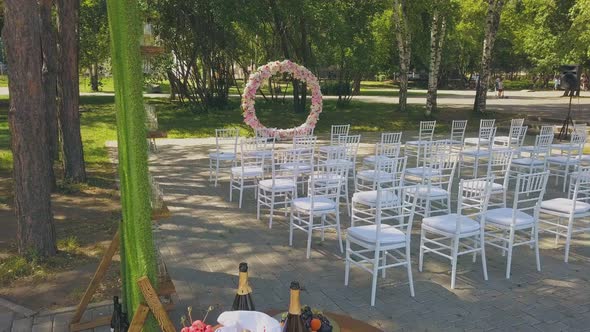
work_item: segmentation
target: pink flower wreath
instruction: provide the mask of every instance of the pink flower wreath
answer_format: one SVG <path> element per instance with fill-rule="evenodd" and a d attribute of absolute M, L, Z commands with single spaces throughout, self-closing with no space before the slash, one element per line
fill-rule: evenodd
<path fill-rule="evenodd" d="M 277 136 L 282 139 L 290 138 L 296 135 L 309 133 L 315 126 L 322 111 L 322 96 L 318 79 L 308 69 L 289 60 L 275 61 L 259 67 L 256 72 L 251 74 L 244 90 L 241 105 L 243 112 L 244 122 L 254 129 L 266 131 L 270 136 Z M 287 129 L 266 128 L 259 120 L 256 115 L 254 106 L 256 93 L 262 82 L 279 72 L 292 74 L 293 78 L 297 79 L 306 83 L 312 94 L 310 113 L 304 123 L 298 127 Z"/>

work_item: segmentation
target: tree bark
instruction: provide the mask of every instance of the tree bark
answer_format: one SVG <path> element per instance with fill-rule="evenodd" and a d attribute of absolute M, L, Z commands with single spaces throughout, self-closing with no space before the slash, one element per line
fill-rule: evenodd
<path fill-rule="evenodd" d="M 411 56 L 411 35 L 407 15 L 407 6 L 405 0 L 394 0 L 393 9 L 393 21 L 395 26 L 396 40 L 397 40 L 400 63 L 400 69 L 399 82 L 400 86 L 399 95 L 399 111 L 407 111 L 408 72 L 409 72 Z"/>
<path fill-rule="evenodd" d="M 486 111 L 486 103 L 487 93 L 490 75 L 490 69 L 492 52 L 500 22 L 501 12 L 504 4 L 504 0 L 488 0 L 488 7 L 486 17 L 486 21 L 482 55 L 481 66 L 481 70 L 478 83 L 476 87 L 476 94 L 474 104 L 474 111 L 482 113 Z"/>
<path fill-rule="evenodd" d="M 430 58 L 429 77 L 426 104 L 426 111 L 425 115 L 429 116 L 437 110 L 437 93 L 441 58 L 446 30 L 446 19 L 443 13 L 441 13 L 440 9 L 435 7 L 433 14 L 431 33 L 431 51 Z"/>
<path fill-rule="evenodd" d="M 58 26 L 58 44 L 59 64 L 58 89 L 60 105 L 59 116 L 61 129 L 65 179 L 75 183 L 86 181 L 86 175 L 83 149 L 80 131 L 79 92 L 78 53 L 78 47 L 79 1 L 67 0 L 57 0 Z"/>
<path fill-rule="evenodd" d="M 53 0 L 42 0 L 39 2 L 40 16 L 41 47 L 43 56 L 42 79 L 44 90 L 46 112 L 47 134 L 47 145 L 51 160 L 50 177 L 50 181 L 53 191 L 56 187 L 56 183 L 55 174 L 53 168 L 53 161 L 57 160 L 58 156 L 58 137 L 59 133 L 58 129 L 57 110 L 57 60 L 56 39 L 55 30 L 52 19 L 52 12 Z"/>
<path fill-rule="evenodd" d="M 99 90 L 99 63 L 95 63 L 91 65 L 90 70 L 90 77 L 91 91 L 96 92 L 100 91 Z"/>
<path fill-rule="evenodd" d="M 47 139 L 47 118 L 42 80 L 42 64 L 41 34 L 38 4 L 36 0 L 5 0 L 5 21 L 3 32 L 9 69 L 9 87 L 10 99 L 9 120 L 10 130 L 12 134 L 11 145 L 13 156 L 14 196 L 15 213 L 17 220 L 17 241 L 19 254 L 34 254 L 44 256 L 54 255 L 56 250 L 54 222 L 51 207 L 51 185 L 49 176 L 51 163 Z"/>
<path fill-rule="evenodd" d="M 108 0 L 107 3 L 111 41 L 112 71 L 114 80 L 117 117 L 118 151 L 121 198 L 123 220 L 121 224 L 121 269 L 125 310 L 130 318 L 144 298 L 136 282 L 141 276 L 148 276 L 153 285 L 157 282 L 157 266 L 152 229 L 150 198 L 150 187 L 148 177 L 147 152 L 145 120 L 146 115 L 143 103 L 143 77 L 139 40 L 142 33 L 141 14 L 137 0 Z M 160 331 L 153 318 L 142 329 L 147 332 Z"/>

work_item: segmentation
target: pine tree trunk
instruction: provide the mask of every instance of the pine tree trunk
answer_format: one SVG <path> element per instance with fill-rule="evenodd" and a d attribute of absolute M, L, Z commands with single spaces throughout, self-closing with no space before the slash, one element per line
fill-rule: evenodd
<path fill-rule="evenodd" d="M 486 17 L 486 21 L 481 64 L 481 70 L 479 80 L 476 89 L 476 94 L 474 104 L 474 111 L 482 113 L 486 111 L 486 102 L 489 79 L 490 79 L 490 71 L 492 52 L 496 36 L 499 26 L 502 9 L 504 4 L 504 0 L 488 0 L 488 7 Z"/>
<path fill-rule="evenodd" d="M 406 5 L 405 0 L 394 0 L 393 13 L 393 19 L 396 31 L 396 37 L 400 61 L 400 69 L 399 82 L 400 86 L 399 95 L 399 110 L 405 112 L 407 108 L 408 72 L 409 74 L 411 55 L 411 36 L 407 19 L 406 10 Z"/>
<path fill-rule="evenodd" d="M 137 283 L 138 278 L 147 275 L 154 285 L 157 281 L 157 265 L 152 230 L 150 196 L 150 187 L 148 177 L 147 152 L 145 121 L 146 116 L 143 104 L 143 76 L 139 42 L 142 32 L 141 15 L 137 0 L 108 0 L 107 3 L 111 40 L 112 70 L 115 88 L 117 116 L 118 148 L 119 169 L 122 211 L 123 219 L 121 225 L 121 244 L 122 258 L 121 267 L 124 301 L 128 317 L 132 317 L 143 298 Z M 159 331 L 151 318 L 149 323 L 144 326 L 143 331 Z"/>
<path fill-rule="evenodd" d="M 52 189 L 56 188 L 56 180 L 53 168 L 53 162 L 58 158 L 58 137 L 59 133 L 58 129 L 57 108 L 57 61 L 56 38 L 54 26 L 52 20 L 52 12 L 53 0 L 41 0 L 39 3 L 40 12 L 41 40 L 41 45 L 43 56 L 42 79 L 45 100 L 44 104 L 46 108 L 47 138 L 47 145 L 51 159 L 50 178 Z"/>
<path fill-rule="evenodd" d="M 431 34 L 431 49 L 428 86 L 426 105 L 426 116 L 430 116 L 432 112 L 436 112 L 437 108 L 437 93 L 440 68 L 440 64 L 446 29 L 446 20 L 438 8 L 435 8 L 433 15 Z"/>
<path fill-rule="evenodd" d="M 78 51 L 79 1 L 65 0 L 57 0 L 58 26 L 58 45 L 59 63 L 58 90 L 60 103 L 59 116 L 62 138 L 62 146 L 64 158 L 64 175 L 67 180 L 76 183 L 86 181 L 86 176 L 83 149 L 80 131 L 79 92 Z"/>
<path fill-rule="evenodd" d="M 13 156 L 14 196 L 15 213 L 17 220 L 17 239 L 19 254 L 35 254 L 43 256 L 50 256 L 56 253 L 54 221 L 51 209 L 51 188 L 50 177 L 51 159 L 48 147 L 46 102 L 44 95 L 42 72 L 42 63 L 41 34 L 38 4 L 36 0 L 5 0 L 5 21 L 3 31 L 3 39 L 5 43 L 9 69 L 9 87 L 10 99 L 9 120 L 10 130 L 12 134 L 11 145 Z"/>

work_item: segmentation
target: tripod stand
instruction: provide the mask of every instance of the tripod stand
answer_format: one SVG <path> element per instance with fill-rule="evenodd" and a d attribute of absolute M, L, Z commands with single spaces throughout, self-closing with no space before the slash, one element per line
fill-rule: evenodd
<path fill-rule="evenodd" d="M 568 130 L 571 123 L 572 130 L 574 127 L 574 125 L 572 117 L 572 102 L 573 94 L 570 94 L 570 97 L 567 116 L 563 123 L 562 127 L 558 136 L 558 139 L 562 140 L 567 138 L 568 134 Z"/>

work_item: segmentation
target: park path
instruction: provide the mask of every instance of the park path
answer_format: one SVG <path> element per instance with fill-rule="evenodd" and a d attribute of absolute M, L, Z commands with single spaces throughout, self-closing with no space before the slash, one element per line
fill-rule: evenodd
<path fill-rule="evenodd" d="M 520 91 L 506 91 L 506 99 L 496 99 L 493 92 L 489 92 L 487 102 L 489 109 L 497 112 L 520 113 L 532 118 L 537 117 L 541 121 L 562 122 L 568 110 L 569 97 L 561 97 L 563 91 L 535 91 L 524 90 Z M 438 90 L 438 103 L 440 107 L 461 108 L 471 108 L 473 105 L 475 90 Z M 574 111 L 573 118 L 579 121 L 590 122 L 590 91 L 581 91 L 581 98 L 574 98 L 572 105 Z M 392 104 L 398 104 L 398 97 L 393 95 L 393 89 L 371 89 L 370 92 L 384 94 L 379 96 L 355 96 L 354 100 L 365 102 Z M 408 104 L 425 104 L 425 98 L 426 90 L 409 90 Z M 169 94 L 143 94 L 149 98 L 169 98 Z M 99 92 L 100 93 L 81 93 L 81 95 L 97 95 L 111 96 L 115 94 Z M 8 87 L 0 87 L 0 95 L 8 95 Z M 333 100 L 338 98 L 334 96 L 323 96 L 327 100 Z"/>

